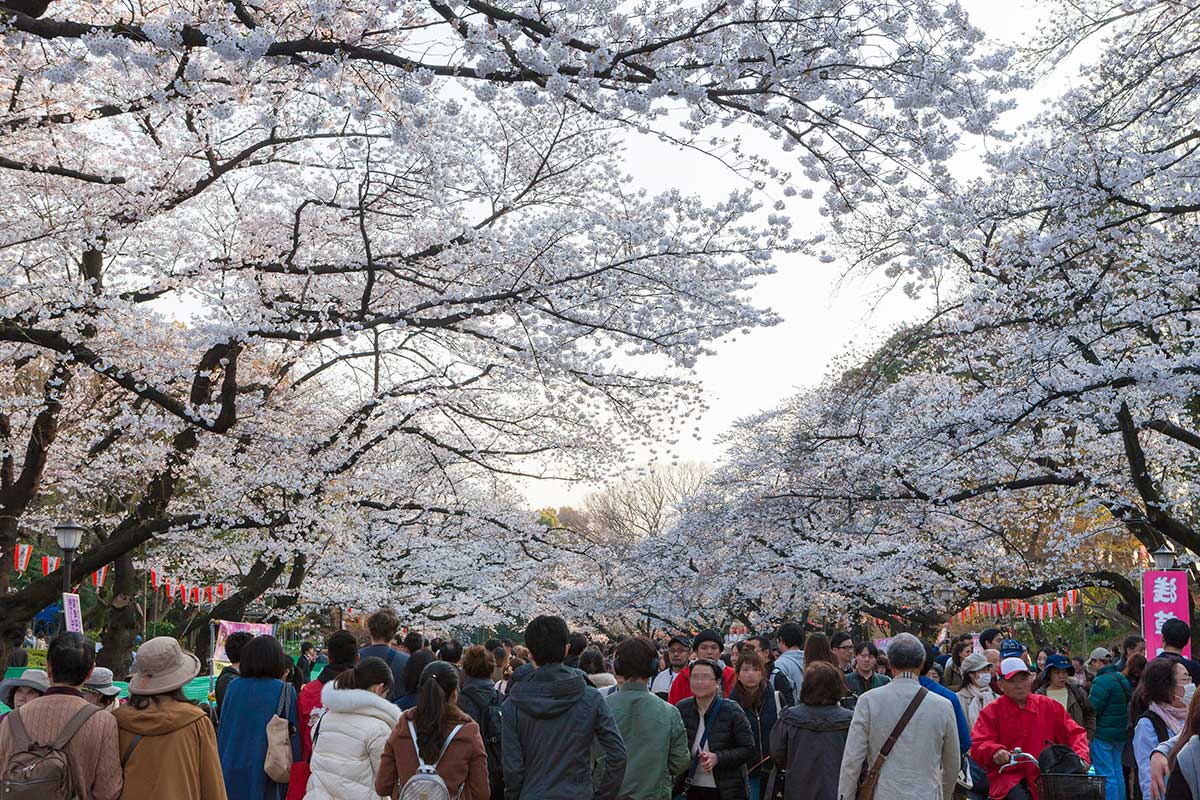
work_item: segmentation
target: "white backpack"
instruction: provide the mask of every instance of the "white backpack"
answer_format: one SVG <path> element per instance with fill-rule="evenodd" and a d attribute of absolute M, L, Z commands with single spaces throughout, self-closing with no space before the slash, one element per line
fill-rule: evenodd
<path fill-rule="evenodd" d="M 426 765 L 422 759 L 417 741 L 417 736 L 412 721 L 408 719 L 408 726 L 416 752 L 419 766 L 417 771 L 401 788 L 397 800 L 451 800 L 449 789 L 435 769 L 452 741 L 463 725 L 456 726 L 449 734 L 434 764 Z M 465 787 L 465 782 L 454 797 L 460 798 Z"/>

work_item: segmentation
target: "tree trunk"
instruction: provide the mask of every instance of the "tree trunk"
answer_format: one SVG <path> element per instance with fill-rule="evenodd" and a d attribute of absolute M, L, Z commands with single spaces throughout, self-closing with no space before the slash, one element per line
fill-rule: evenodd
<path fill-rule="evenodd" d="M 137 578 L 133 563 L 133 555 L 131 550 L 117 558 L 114 564 L 114 576 L 113 593 L 108 615 L 108 621 L 101 637 L 102 648 L 96 659 L 97 665 L 111 669 L 116 680 L 123 680 L 130 672 L 134 642 L 140 626 L 141 611 L 135 601 L 137 593 Z"/>
<path fill-rule="evenodd" d="M 269 565 L 260 557 L 241 580 L 238 590 L 214 606 L 206 613 L 198 613 L 189 619 L 180 636 L 195 634 L 194 652 L 211 672 L 212 666 L 209 662 L 212 644 L 210 620 L 220 620 L 241 621 L 245 614 L 246 607 L 276 582 L 284 570 L 285 563 L 277 558 Z"/>

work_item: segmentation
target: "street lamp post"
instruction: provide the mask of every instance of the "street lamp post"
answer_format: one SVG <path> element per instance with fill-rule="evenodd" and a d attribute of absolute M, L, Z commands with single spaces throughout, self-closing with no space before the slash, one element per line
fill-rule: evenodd
<path fill-rule="evenodd" d="M 67 521 L 55 526 L 54 531 L 57 541 L 64 554 L 63 593 L 69 593 L 71 588 L 71 577 L 73 561 L 75 551 L 79 549 L 85 529 L 81 524 L 73 521 Z"/>

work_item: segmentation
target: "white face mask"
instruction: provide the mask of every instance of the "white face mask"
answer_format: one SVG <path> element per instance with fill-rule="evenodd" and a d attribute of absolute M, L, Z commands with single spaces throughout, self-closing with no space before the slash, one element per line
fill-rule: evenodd
<path fill-rule="evenodd" d="M 976 673 L 976 680 L 980 687 L 988 687 L 992 680 L 992 674 L 989 672 Z"/>
<path fill-rule="evenodd" d="M 1190 705 L 1191 701 L 1196 689 L 1195 683 L 1189 683 L 1184 686 L 1184 703 Z"/>

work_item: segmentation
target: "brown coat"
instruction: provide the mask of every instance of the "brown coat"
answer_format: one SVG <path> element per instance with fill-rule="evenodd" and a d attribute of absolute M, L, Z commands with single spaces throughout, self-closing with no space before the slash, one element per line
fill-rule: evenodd
<path fill-rule="evenodd" d="M 117 748 L 117 725 L 113 716 L 102 711 L 92 715 L 66 746 L 76 785 L 88 800 L 117 800 L 122 790 L 122 777 Z M 76 713 L 89 704 L 82 697 L 66 694 L 53 694 L 31 700 L 20 709 L 21 720 L 33 741 L 48 743 L 53 741 Z M 0 725 L 0 772 L 6 767 L 13 750 L 13 738 L 8 723 Z"/>
<path fill-rule="evenodd" d="M 437 772 L 449 788 L 451 796 L 455 796 L 459 786 L 465 785 L 461 800 L 488 800 L 490 796 L 486 754 L 478 725 L 467 715 L 455 706 L 451 704 L 447 709 L 447 721 L 451 724 L 443 731 L 446 736 L 453 726 L 460 724 L 464 726 L 455 737 L 437 765 Z M 395 797 L 400 787 L 416 773 L 419 765 L 415 748 L 408 727 L 413 710 L 404 713 L 387 740 L 375 782 L 375 790 L 379 795 Z"/>
<path fill-rule="evenodd" d="M 126 705 L 114 712 L 119 730 L 119 752 L 123 758 L 136 737 L 141 736 L 125 764 L 125 789 L 122 800 L 141 800 L 145 798 L 170 798 L 174 800 L 226 800 L 226 792 L 217 750 L 215 732 L 207 714 L 197 706 L 167 697 L 162 697 L 141 710 Z"/>

